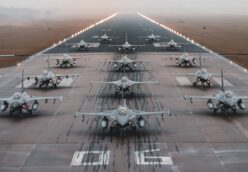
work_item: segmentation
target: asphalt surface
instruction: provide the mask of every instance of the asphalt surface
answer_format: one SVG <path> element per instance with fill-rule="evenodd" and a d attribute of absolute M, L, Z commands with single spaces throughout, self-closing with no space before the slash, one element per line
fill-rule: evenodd
<path fill-rule="evenodd" d="M 40 104 L 39 110 L 35 112 L 33 116 L 9 116 L 7 112 L 0 112 L 0 171 L 124 171 L 141 171 L 206 172 L 213 171 L 217 172 L 248 171 L 248 123 L 247 110 L 239 110 L 237 114 L 228 117 L 223 114 L 214 114 L 207 109 L 206 102 L 195 102 L 191 104 L 183 100 L 182 95 L 203 95 L 216 93 L 220 87 L 215 80 L 211 88 L 194 88 L 188 85 L 182 85 L 172 73 L 184 73 L 193 72 L 198 68 L 177 68 L 173 62 L 166 58 L 182 54 L 169 54 L 165 52 L 142 52 L 128 55 L 132 59 L 152 60 L 152 63 L 142 63 L 135 72 L 125 72 L 131 80 L 158 80 L 160 85 L 143 85 L 134 87 L 135 97 L 127 97 L 127 105 L 133 109 L 148 111 L 171 110 L 171 116 L 165 117 L 164 121 L 159 117 L 151 117 L 147 119 L 147 124 L 143 129 L 138 128 L 136 132 L 128 130 L 123 137 L 117 132 L 103 131 L 100 125 L 101 120 L 93 117 L 86 117 L 82 123 L 80 117 L 74 118 L 75 112 L 98 112 L 112 109 L 122 103 L 121 99 L 114 96 L 114 87 L 109 85 L 91 85 L 90 81 L 110 81 L 120 79 L 123 73 L 113 71 L 111 65 L 103 60 L 119 58 L 117 53 L 87 53 L 77 54 L 77 56 L 88 57 L 88 59 L 79 61 L 75 68 L 67 69 L 60 69 L 51 64 L 54 73 L 75 73 L 80 74 L 69 86 L 52 89 L 44 89 L 40 90 L 32 87 L 25 89 L 30 95 L 54 96 L 61 95 L 65 97 L 63 102 L 54 104 Z M 11 96 L 17 90 L 16 86 L 21 83 L 16 77 L 24 68 L 26 75 L 41 73 L 47 66 L 46 62 L 47 56 L 39 56 L 28 61 L 17 67 L 0 69 L 0 93 L 1 97 Z M 224 78 L 231 84 L 225 89 L 230 89 L 239 95 L 247 95 L 248 81 L 247 74 L 241 71 L 236 66 L 210 54 L 203 54 L 208 58 L 203 64 L 209 72 L 215 73 L 219 72 L 221 67 L 227 74 Z M 123 22 L 113 18 L 113 25 L 109 20 L 107 23 L 116 27 Z M 151 23 L 140 18 L 140 22 L 150 27 L 156 27 Z M 187 81 L 193 82 L 193 78 L 186 77 Z M 198 53 L 193 53 L 192 56 L 198 56 Z M 61 51 L 56 48 L 52 51 Z M 131 34 L 132 24 L 129 28 Z"/>
<path fill-rule="evenodd" d="M 109 36 L 116 37 L 110 44 L 115 45 L 122 45 L 125 41 L 127 34 L 128 42 L 133 45 L 146 45 L 143 47 L 136 47 L 136 52 L 161 52 L 168 51 L 164 48 L 158 47 L 154 47 L 152 43 L 148 43 L 143 37 L 150 35 L 153 31 L 155 35 L 159 35 L 165 38 L 161 38 L 160 41 L 167 42 L 173 39 L 177 42 L 182 43 L 188 43 L 178 50 L 181 52 L 184 52 L 182 51 L 200 53 L 205 52 L 205 51 L 198 47 L 192 44 L 170 32 L 158 26 L 159 25 L 152 24 L 142 17 L 138 15 L 131 14 L 127 15 L 120 14 L 113 18 L 71 39 L 66 42 L 69 44 L 78 42 L 83 39 L 86 43 L 98 43 L 98 39 L 94 39 L 91 37 L 101 35 L 105 33 Z M 71 49 L 69 45 L 66 46 L 66 43 L 64 43 L 46 53 L 63 53 L 67 52 L 74 53 L 80 53 L 80 50 L 75 49 Z M 110 47 L 105 43 L 96 48 L 89 48 L 86 52 L 117 52 L 118 47 Z"/>

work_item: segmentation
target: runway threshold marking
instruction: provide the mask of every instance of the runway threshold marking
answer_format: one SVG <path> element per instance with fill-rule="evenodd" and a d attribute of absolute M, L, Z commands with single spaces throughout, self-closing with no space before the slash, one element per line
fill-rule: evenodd
<path fill-rule="evenodd" d="M 100 44 L 101 43 L 90 43 L 90 45 L 89 43 L 90 47 L 94 48 L 98 48 Z"/>
<path fill-rule="evenodd" d="M 74 154 L 74 155 L 71 162 L 71 166 L 93 166 L 108 165 L 109 163 L 110 151 L 76 151 Z M 98 160 L 89 162 L 85 162 L 86 160 L 91 159 L 90 160 L 94 158 L 84 158 L 87 156 L 98 156 Z"/>
<path fill-rule="evenodd" d="M 159 48 L 161 48 L 162 47 L 160 43 L 153 43 L 154 47 Z"/>
<path fill-rule="evenodd" d="M 34 80 L 32 79 L 28 80 L 24 80 L 23 84 L 24 82 L 24 88 L 27 88 L 31 86 L 32 84 L 33 86 Z M 20 83 L 20 84 L 15 87 L 17 88 L 21 88 L 22 87 L 22 83 Z"/>
<path fill-rule="evenodd" d="M 224 85 L 229 87 L 233 87 L 233 84 L 228 81 L 229 80 L 224 79 Z M 218 85 L 221 86 L 221 78 L 214 77 L 212 78 L 216 81 L 214 82 L 217 82 Z"/>
<path fill-rule="evenodd" d="M 171 157 L 169 156 L 148 156 L 144 154 L 147 153 L 151 153 L 160 151 L 160 149 L 151 149 L 153 150 L 136 151 L 134 152 L 137 165 L 173 165 L 173 162 Z"/>
<path fill-rule="evenodd" d="M 188 78 L 186 77 L 175 77 L 178 83 L 182 86 L 188 86 L 192 85 Z"/>

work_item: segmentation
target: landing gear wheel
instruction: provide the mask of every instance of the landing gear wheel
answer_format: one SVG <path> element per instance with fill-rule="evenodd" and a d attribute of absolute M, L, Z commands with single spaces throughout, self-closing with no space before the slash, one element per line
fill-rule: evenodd
<path fill-rule="evenodd" d="M 193 87 L 196 87 L 196 82 L 194 82 L 193 85 Z"/>

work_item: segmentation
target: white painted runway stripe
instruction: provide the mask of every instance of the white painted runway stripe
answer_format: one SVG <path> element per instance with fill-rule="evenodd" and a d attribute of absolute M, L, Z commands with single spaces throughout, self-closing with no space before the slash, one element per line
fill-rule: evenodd
<path fill-rule="evenodd" d="M 228 87 L 233 87 L 233 83 L 232 85 L 228 80 L 224 79 L 224 85 Z M 216 81 L 214 82 L 217 82 L 218 85 L 221 86 L 221 78 L 218 78 L 214 77 L 212 78 Z"/>
<path fill-rule="evenodd" d="M 190 81 L 189 81 L 187 77 L 176 77 L 178 83 L 182 86 L 188 86 L 192 85 Z"/>
<path fill-rule="evenodd" d="M 95 48 L 99 47 L 100 43 L 90 43 L 90 47 Z"/>
<path fill-rule="evenodd" d="M 59 86 L 64 87 L 68 87 L 72 84 L 73 80 L 72 78 L 66 78 L 68 79 L 63 79 L 59 85 Z"/>
<path fill-rule="evenodd" d="M 35 81 L 32 79 L 28 80 L 24 80 L 24 88 L 27 88 L 31 86 Z M 21 84 L 22 85 L 20 82 L 19 86 L 18 84 L 16 88 L 21 88 Z"/>

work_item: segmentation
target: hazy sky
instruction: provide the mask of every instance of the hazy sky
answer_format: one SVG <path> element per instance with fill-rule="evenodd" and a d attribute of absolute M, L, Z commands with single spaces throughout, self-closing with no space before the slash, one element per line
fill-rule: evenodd
<path fill-rule="evenodd" d="M 80 14 L 89 13 L 93 14 L 99 12 L 104 12 L 109 11 L 110 13 L 116 11 L 131 11 L 129 12 L 139 11 L 147 13 L 185 13 L 183 12 L 190 13 L 194 12 L 209 13 L 222 13 L 237 14 L 248 15 L 248 0 L 191 0 L 0 0 L 0 6 L 6 7 L 29 8 L 37 10 L 42 10 L 51 11 L 55 15 L 60 15 L 64 14 L 69 15 L 75 14 L 76 15 Z"/>

